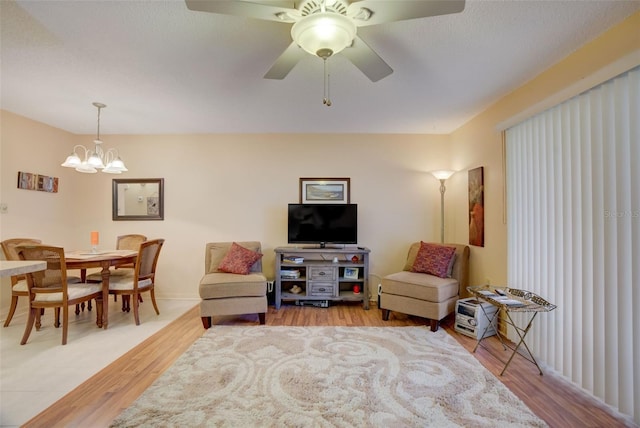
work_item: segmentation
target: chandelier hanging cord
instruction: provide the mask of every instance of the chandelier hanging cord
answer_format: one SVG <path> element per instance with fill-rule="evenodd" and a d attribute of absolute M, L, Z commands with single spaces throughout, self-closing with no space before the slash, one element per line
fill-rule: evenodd
<path fill-rule="evenodd" d="M 101 109 L 105 107 L 106 107 L 106 105 L 99 103 L 94 103 L 92 104 L 98 108 L 97 121 L 97 137 L 95 141 L 93 142 L 100 142 L 96 144 L 101 144 L 102 142 L 100 139 L 100 121 Z"/>

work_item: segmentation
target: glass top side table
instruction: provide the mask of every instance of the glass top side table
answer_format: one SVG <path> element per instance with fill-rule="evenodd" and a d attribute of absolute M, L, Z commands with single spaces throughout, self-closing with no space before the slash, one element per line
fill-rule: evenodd
<path fill-rule="evenodd" d="M 482 311 L 489 321 L 488 327 L 501 312 L 505 312 L 505 322 L 513 327 L 518 335 L 519 340 L 515 347 L 505 341 L 501 333 L 496 328 L 496 335 L 501 342 L 505 350 L 508 348 L 513 351 L 500 374 L 501 376 L 507 368 L 520 347 L 524 346 L 528 354 L 520 353 L 521 356 L 535 365 L 541 375 L 543 374 L 541 369 L 527 345 L 525 339 L 537 314 L 541 312 L 549 312 L 556 309 L 556 305 L 550 303 L 538 295 L 529 291 L 505 287 L 498 287 L 487 285 L 470 286 L 466 289 L 478 299 L 490 303 L 499 309 L 490 316 L 487 314 L 481 304 Z M 525 328 L 519 326 L 512 320 L 511 313 L 522 312 L 530 314 L 527 324 Z M 480 336 L 473 351 L 474 353 L 484 338 L 484 331 Z"/>

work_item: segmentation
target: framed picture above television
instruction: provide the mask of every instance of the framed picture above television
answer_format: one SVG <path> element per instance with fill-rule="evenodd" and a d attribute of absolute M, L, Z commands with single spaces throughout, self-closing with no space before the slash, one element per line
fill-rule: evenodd
<path fill-rule="evenodd" d="M 350 178 L 300 178 L 300 204 L 308 203 L 317 204 L 327 203 L 326 204 L 350 204 Z"/>

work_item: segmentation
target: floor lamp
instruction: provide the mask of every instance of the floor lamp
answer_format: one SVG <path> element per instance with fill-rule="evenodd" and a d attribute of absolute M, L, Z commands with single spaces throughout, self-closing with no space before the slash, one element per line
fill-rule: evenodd
<path fill-rule="evenodd" d="M 444 195 L 446 190 L 445 185 L 445 181 L 453 175 L 456 171 L 443 170 L 438 171 L 432 171 L 433 176 L 440 181 L 441 185 L 440 184 L 441 202 L 441 243 L 444 243 L 445 224 L 444 223 Z"/>

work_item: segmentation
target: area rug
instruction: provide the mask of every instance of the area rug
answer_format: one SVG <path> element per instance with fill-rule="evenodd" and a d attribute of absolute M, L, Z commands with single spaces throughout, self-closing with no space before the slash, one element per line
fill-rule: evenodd
<path fill-rule="evenodd" d="M 214 326 L 199 339 L 127 409 L 112 423 L 113 427 L 528 427 L 542 427 L 547 425 L 444 330 L 433 332 L 423 327 L 293 327 L 259 326 Z"/>

